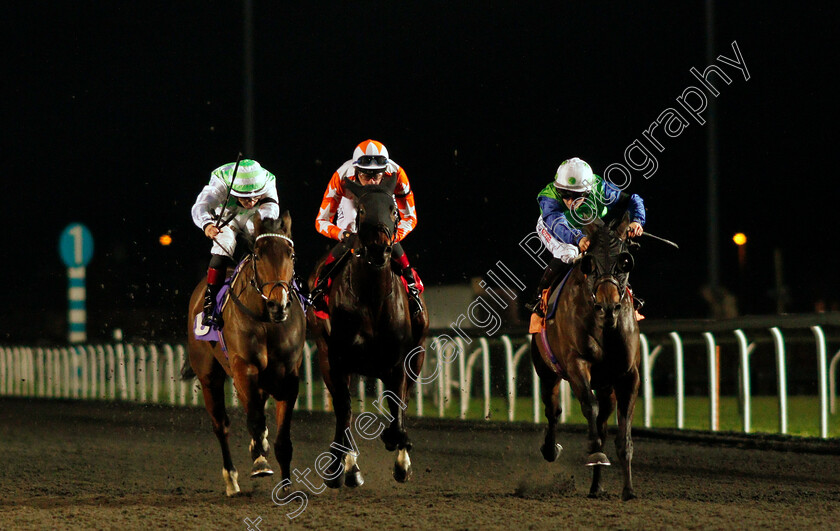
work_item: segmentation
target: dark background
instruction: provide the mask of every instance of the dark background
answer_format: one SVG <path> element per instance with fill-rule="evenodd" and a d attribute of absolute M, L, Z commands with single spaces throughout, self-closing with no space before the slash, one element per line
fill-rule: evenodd
<path fill-rule="evenodd" d="M 329 177 L 362 139 L 378 138 L 406 170 L 416 194 L 419 225 L 404 244 L 427 285 L 463 283 L 503 261 L 533 287 L 541 272 L 517 245 L 533 229 L 539 212 L 535 197 L 565 158 L 580 156 L 598 172 L 623 158 L 624 150 L 690 85 L 698 85 L 688 68 L 706 68 L 704 2 L 566 2 L 537 6 L 521 2 L 353 2 L 283 3 L 254 0 L 255 151 L 249 155 L 277 175 L 281 201 L 291 212 L 301 274 L 306 275 L 330 242 L 315 232 L 314 219 Z M 132 337 L 181 337 L 188 295 L 206 270 L 210 244 L 192 223 L 189 209 L 212 169 L 234 159 L 243 146 L 243 3 L 211 1 L 115 3 L 20 2 L 8 12 L 4 26 L 4 128 L 5 210 L 0 341 L 62 341 L 66 333 L 66 270 L 57 252 L 59 234 L 69 222 L 83 222 L 93 233 L 96 251 L 87 271 L 89 339 L 107 338 L 115 327 Z M 741 313 L 775 313 L 773 250 L 782 251 L 789 312 L 812 312 L 820 299 L 830 308 L 838 301 L 835 245 L 837 184 L 834 177 L 836 90 L 831 82 L 837 63 L 835 17 L 827 2 L 785 9 L 749 2 L 716 4 L 716 54 L 735 57 L 730 43 L 737 41 L 751 78 L 723 65 L 733 84 L 718 83 L 720 283 L 738 296 Z M 648 231 L 680 243 L 680 251 L 643 239 L 633 283 L 649 318 L 706 317 L 709 311 L 699 292 L 708 279 L 706 214 L 707 128 L 692 122 L 678 138 L 664 137 L 658 172 L 647 180 L 636 173 L 628 190 L 641 194 L 648 208 Z M 740 230 L 748 235 L 745 267 L 739 271 L 737 250 L 730 237 Z M 170 232 L 173 245 L 160 247 L 158 237 Z"/>

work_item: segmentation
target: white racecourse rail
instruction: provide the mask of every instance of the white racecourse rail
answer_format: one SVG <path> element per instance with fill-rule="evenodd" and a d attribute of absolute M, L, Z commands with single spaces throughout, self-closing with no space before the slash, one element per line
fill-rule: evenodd
<path fill-rule="evenodd" d="M 183 383 L 178 376 L 186 354 L 183 344 L 116 344 L 76 345 L 53 348 L 18 346 L 0 346 L 0 396 L 13 396 L 130 401 L 179 405 L 201 405 L 199 386 L 195 381 Z M 770 334 L 774 346 L 779 408 L 779 433 L 787 433 L 787 402 L 786 341 L 782 330 L 809 329 L 813 336 L 815 359 L 813 374 L 819 392 L 821 437 L 828 437 L 828 411 L 836 412 L 836 386 L 840 350 L 827 362 L 827 340 L 823 328 L 840 326 L 840 313 L 760 318 L 743 318 L 724 321 L 642 321 L 642 387 L 640 400 L 646 428 L 652 426 L 654 365 L 666 347 L 671 347 L 674 355 L 674 393 L 677 428 L 684 428 L 685 368 L 683 344 L 700 337 L 707 357 L 711 429 L 716 432 L 720 376 L 718 372 L 719 338 L 734 340 L 738 354 L 739 401 L 744 432 L 750 432 L 750 357 L 757 343 L 749 343 L 748 335 Z M 470 336 L 468 342 L 450 331 L 440 331 L 441 335 L 431 335 L 426 342 L 426 363 L 415 389 L 414 406 L 418 416 L 452 416 L 447 406 L 458 395 L 457 417 L 466 418 L 472 404 L 482 404 L 481 418 L 491 419 L 491 395 L 501 395 L 507 403 L 506 421 L 518 421 L 516 408 L 517 396 L 522 390 L 530 388 L 529 421 L 542 422 L 542 407 L 539 397 L 539 383 L 530 361 L 529 335 Z M 331 409 L 327 391 L 321 380 L 313 382 L 314 344 L 308 341 L 304 348 L 303 391 L 295 408 L 315 410 L 315 394 L 320 395 L 318 409 Z M 567 422 L 566 414 L 574 405 L 568 385 L 564 380 L 561 387 L 562 422 Z M 504 387 L 493 394 L 491 373 L 504 373 Z M 363 409 L 367 383 L 360 377 L 357 391 Z M 435 411 L 425 411 L 422 397 L 433 402 Z M 481 386 L 473 384 L 476 371 L 481 372 Z M 381 382 L 376 381 L 376 392 L 378 397 L 384 391 Z M 237 405 L 235 393 L 229 393 L 231 405 Z M 480 388 L 480 397 L 473 397 L 473 388 Z"/>

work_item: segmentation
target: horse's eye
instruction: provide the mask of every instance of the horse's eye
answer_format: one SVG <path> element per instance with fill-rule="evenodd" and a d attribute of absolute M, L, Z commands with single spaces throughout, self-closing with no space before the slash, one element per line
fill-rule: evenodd
<path fill-rule="evenodd" d="M 363 207 L 359 209 L 359 213 L 360 215 L 364 215 L 365 214 L 365 210 Z"/>

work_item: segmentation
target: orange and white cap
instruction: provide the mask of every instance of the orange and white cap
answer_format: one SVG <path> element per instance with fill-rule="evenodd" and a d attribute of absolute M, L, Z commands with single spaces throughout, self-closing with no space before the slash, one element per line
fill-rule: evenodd
<path fill-rule="evenodd" d="M 375 169 L 380 170 L 386 168 L 389 157 L 387 149 L 382 143 L 371 139 L 369 139 L 362 142 L 355 148 L 353 156 L 353 164 L 356 168 L 363 169 Z"/>

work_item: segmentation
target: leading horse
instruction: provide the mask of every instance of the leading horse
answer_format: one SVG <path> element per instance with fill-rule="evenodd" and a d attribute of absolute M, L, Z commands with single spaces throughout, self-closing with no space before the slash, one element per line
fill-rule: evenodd
<path fill-rule="evenodd" d="M 232 462 L 228 441 L 230 421 L 225 410 L 224 383 L 228 376 L 232 378 L 235 390 L 246 413 L 248 431 L 252 438 L 249 449 L 253 460 L 251 477 L 273 475 L 267 460 L 269 449 L 264 405 L 270 395 L 275 399 L 277 431 L 275 453 L 283 480 L 289 479 L 292 448 L 290 429 L 293 409 L 298 395 L 300 370 L 305 336 L 305 316 L 293 287 L 295 253 L 289 213 L 285 212 L 279 220 L 254 218 L 255 234 L 251 252 L 240 264 L 230 289 L 229 299 L 222 311 L 224 323 L 223 343 L 198 340 L 195 335 L 195 316 L 201 314 L 206 286 L 204 280 L 195 288 L 190 301 L 188 343 L 190 363 L 202 386 L 204 401 L 222 450 L 224 478 L 228 497 L 239 493 L 238 474 Z"/>
<path fill-rule="evenodd" d="M 398 482 L 407 481 L 411 475 L 409 452 L 412 447 L 405 429 L 405 413 L 414 379 L 420 376 L 425 352 L 420 348 L 428 331 L 429 321 L 425 307 L 412 318 L 405 289 L 400 276 L 393 271 L 391 265 L 391 251 L 395 238 L 398 212 L 393 197 L 396 178 L 391 176 L 379 185 L 362 186 L 352 181 L 345 181 L 344 185 L 354 197 L 358 215 L 354 249 L 341 259 L 329 289 L 329 318 L 321 320 L 311 309 L 307 316 L 309 325 L 317 344 L 320 371 L 332 398 L 336 421 L 335 435 L 331 448 L 332 458 L 326 474 L 328 487 L 337 488 L 344 484 L 354 488 L 365 482 L 357 463 L 357 446 L 352 444 L 350 429 L 352 415 L 349 385 L 351 373 L 381 379 L 386 392 L 376 403 L 388 402 L 390 425 L 386 428 L 380 422 L 378 430 L 368 430 L 362 437 L 380 436 L 389 451 L 398 450 L 393 475 Z M 356 422 L 356 430 L 363 423 L 361 415 Z M 309 280 L 313 285 L 318 269 Z"/>
<path fill-rule="evenodd" d="M 560 293 L 554 317 L 547 319 L 543 331 L 532 335 L 531 346 L 532 361 L 540 380 L 541 394 L 548 423 L 541 451 L 547 461 L 552 462 L 558 457 L 561 448 L 556 442 L 556 430 L 560 409 L 558 396 L 561 379 L 566 379 L 580 403 L 582 412 L 588 424 L 588 457 L 586 463 L 593 471 L 589 497 L 596 497 L 603 492 L 601 481 L 601 467 L 611 464 L 604 452 L 608 420 L 618 405 L 618 428 L 615 444 L 624 479 L 622 500 L 635 498 L 632 482 L 631 465 L 633 450 L 631 427 L 640 381 L 640 335 L 628 282 L 629 273 L 633 266 L 633 257 L 628 251 L 626 216 L 616 229 L 598 219 L 583 228 L 591 243 L 587 251 L 570 273 Z"/>

